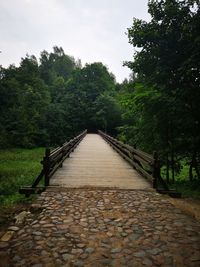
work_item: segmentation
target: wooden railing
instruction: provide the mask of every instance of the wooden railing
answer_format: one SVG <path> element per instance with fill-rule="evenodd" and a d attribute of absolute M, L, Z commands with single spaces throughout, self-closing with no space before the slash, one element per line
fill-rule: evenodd
<path fill-rule="evenodd" d="M 99 135 L 101 135 L 103 139 L 109 143 L 122 157 L 126 160 L 140 173 L 152 184 L 153 188 L 162 193 L 166 193 L 173 194 L 166 182 L 162 179 L 161 175 L 160 166 L 160 161 L 156 152 L 154 152 L 153 156 L 135 148 L 129 145 L 125 144 L 110 136 L 101 131 L 98 131 Z M 175 197 L 175 192 L 174 195 Z"/>
<path fill-rule="evenodd" d="M 38 193 L 45 190 L 45 188 L 50 185 L 49 184 L 50 179 L 59 167 L 62 167 L 63 162 L 78 145 L 87 133 L 87 129 L 80 134 L 71 140 L 65 143 L 61 146 L 51 150 L 48 147 L 45 151 L 45 155 L 41 163 L 43 166 L 42 170 L 31 186 L 28 186 L 20 188 L 19 191 L 22 194 L 26 194 L 24 195 L 28 196 L 33 193 Z M 44 176 L 44 186 L 42 186 L 38 187 L 38 185 L 42 179 Z"/>

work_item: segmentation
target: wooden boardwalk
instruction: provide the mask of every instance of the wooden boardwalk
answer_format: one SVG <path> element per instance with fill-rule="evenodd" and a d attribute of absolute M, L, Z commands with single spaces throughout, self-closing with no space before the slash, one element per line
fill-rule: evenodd
<path fill-rule="evenodd" d="M 87 187 L 109 187 L 123 189 L 133 189 L 152 190 L 150 184 L 141 176 L 116 152 L 97 134 L 87 134 L 80 144 L 70 156 L 70 157 L 65 160 L 63 164 L 63 167 L 58 170 L 50 180 L 50 186 L 58 185 L 64 187 L 74 188 Z"/>

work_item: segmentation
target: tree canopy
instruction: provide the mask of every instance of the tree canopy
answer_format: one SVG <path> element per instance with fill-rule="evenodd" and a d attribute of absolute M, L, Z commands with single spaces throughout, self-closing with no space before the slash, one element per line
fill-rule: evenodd
<path fill-rule="evenodd" d="M 152 0 L 148 2 L 148 10 L 152 20 L 148 22 L 135 18 L 133 20 L 133 24 L 128 30 L 129 43 L 137 49 L 134 55 L 133 61 L 124 63 L 134 72 L 135 80 L 131 82 L 132 86 L 128 85 L 123 86 L 124 93 L 120 94 L 120 102 L 124 109 L 124 114 L 125 124 L 121 129 L 121 136 L 124 138 L 131 136 L 131 142 L 135 143 L 148 151 L 158 150 L 167 163 L 172 169 L 173 173 L 178 168 L 181 158 L 186 158 L 190 159 L 190 166 L 196 168 L 199 161 L 200 149 L 200 67 L 199 62 L 200 52 L 200 16 L 199 1 L 183 0 Z"/>
<path fill-rule="evenodd" d="M 54 47 L 52 52 L 42 51 L 39 61 L 33 56 L 27 55 L 24 59 L 22 57 L 19 68 L 12 65 L 7 68 L 0 68 L 0 107 L 1 111 L 0 124 L 0 130 L 1 136 L 0 143 L 1 147 L 18 146 L 29 147 L 49 145 L 53 146 L 60 144 L 84 129 L 92 131 L 99 129 L 106 130 L 113 133 L 120 120 L 120 112 L 119 105 L 115 99 L 115 79 L 113 74 L 108 71 L 107 67 L 100 63 L 87 64 L 82 68 L 80 60 L 75 61 L 73 57 L 66 55 L 64 51 L 61 47 Z"/>

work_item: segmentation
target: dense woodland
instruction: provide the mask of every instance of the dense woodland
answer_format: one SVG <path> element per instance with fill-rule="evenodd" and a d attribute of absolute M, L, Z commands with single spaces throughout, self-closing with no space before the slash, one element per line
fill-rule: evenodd
<path fill-rule="evenodd" d="M 93 130 L 100 128 L 104 130 L 108 128 L 112 133 L 120 121 L 119 106 L 115 99 L 115 87 L 114 76 L 108 72 L 107 68 L 101 63 L 97 63 L 89 64 L 82 68 L 80 60 L 77 61 L 72 57 L 65 54 L 62 48 L 54 47 L 52 52 L 42 51 L 39 61 L 33 56 L 27 56 L 22 59 L 19 67 L 11 66 L 7 69 L 1 68 L 1 119 L 1 138 L 0 142 L 2 147 L 13 146 L 29 147 L 42 146 L 52 146 L 61 144 L 84 129 Z"/>
<path fill-rule="evenodd" d="M 7 68 L 0 67 L 0 148 L 21 147 L 31 148 L 41 146 L 49 146 L 53 147 L 61 144 L 85 129 L 92 131 L 99 129 L 117 137 L 123 141 L 150 153 L 157 150 L 165 167 L 166 178 L 174 180 L 175 175 L 180 171 L 182 166 L 188 164 L 188 176 L 191 180 L 200 178 L 200 8 L 199 1 L 185 0 L 181 1 L 175 0 L 151 0 L 148 5 L 151 20 L 147 22 L 134 18 L 133 23 L 128 30 L 129 43 L 134 47 L 135 51 L 132 61 L 123 63 L 131 69 L 132 73 L 131 77 L 120 84 L 116 82 L 114 75 L 101 63 L 86 64 L 83 68 L 80 61 L 66 54 L 62 48 L 55 46 L 52 52 L 42 51 L 39 59 L 32 55 L 21 59 L 19 68 L 12 65 Z"/>
<path fill-rule="evenodd" d="M 133 19 L 133 25 L 128 30 L 128 35 L 130 44 L 139 49 L 134 56 L 134 60 L 126 63 L 133 71 L 135 78 L 133 84 L 129 84 L 122 89 L 121 96 L 121 104 L 124 108 L 123 116 L 126 120 L 126 124 L 122 126 L 122 132 L 127 140 L 131 140 L 138 145 L 148 151 L 158 150 L 166 167 L 166 173 L 167 181 L 169 178 L 169 170 L 171 169 L 172 181 L 176 173 L 178 173 L 183 165 L 189 164 L 189 177 L 191 181 L 195 175 L 200 180 L 200 2 L 192 0 L 163 0 L 157 1 L 151 0 L 148 5 L 148 10 L 151 16 L 151 21 L 147 22 L 137 19 Z"/>

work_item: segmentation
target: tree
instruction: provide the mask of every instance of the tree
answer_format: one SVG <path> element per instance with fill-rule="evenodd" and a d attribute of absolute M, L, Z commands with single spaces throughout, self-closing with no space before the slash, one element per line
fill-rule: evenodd
<path fill-rule="evenodd" d="M 40 68 L 41 78 L 49 85 L 51 85 L 56 77 L 61 77 L 65 80 L 69 79 L 73 71 L 76 67 L 80 67 L 81 65 L 80 61 L 76 61 L 78 62 L 76 63 L 74 58 L 70 56 L 65 54 L 63 49 L 60 47 L 54 46 L 53 48 L 53 52 L 49 54 L 49 53 L 45 50 L 41 52 L 40 63 L 41 63 Z"/>
<path fill-rule="evenodd" d="M 0 132 L 2 137 L 0 140 L 0 145 L 5 147 L 10 146 L 21 146 L 25 147 L 44 146 L 57 146 L 79 133 L 84 129 L 91 131 L 95 131 L 98 129 L 106 129 L 114 133 L 115 129 L 119 122 L 120 118 L 120 114 L 119 107 L 115 100 L 115 78 L 102 63 L 87 64 L 82 69 L 80 60 L 75 61 L 73 57 L 67 56 L 62 48 L 56 46 L 50 54 L 44 50 L 41 54 L 39 64 L 35 56 L 26 55 L 21 61 L 19 67 L 11 66 L 8 69 L 0 68 L 0 89 L 1 103 L 0 110 L 2 115 L 0 118 Z"/>
<path fill-rule="evenodd" d="M 115 83 L 114 76 L 108 72 L 107 68 L 101 63 L 94 63 L 92 64 L 87 64 L 84 68 L 76 70 L 73 74 L 72 79 L 69 80 L 67 84 L 68 95 L 71 95 L 71 100 L 69 100 L 74 102 L 69 106 L 73 106 L 71 113 L 72 123 L 76 121 L 76 127 L 80 126 L 82 130 L 84 127 L 90 131 L 96 131 L 99 127 L 102 128 L 104 127 L 100 123 L 98 106 L 99 104 L 98 98 L 106 92 L 111 95 L 113 94 L 115 87 Z M 106 123 L 101 120 L 103 125 Z M 107 126 L 112 128 L 111 124 Z"/>
<path fill-rule="evenodd" d="M 143 97 L 141 99 L 146 111 L 148 111 L 149 116 L 141 115 L 144 121 L 143 125 L 149 125 L 148 117 L 151 118 L 152 128 L 156 120 L 156 135 L 154 138 L 159 145 L 161 151 L 165 151 L 167 159 L 170 153 L 170 163 L 173 170 L 175 163 L 175 156 L 189 156 L 190 158 L 199 157 L 200 151 L 200 123 L 199 119 L 200 109 L 199 105 L 200 95 L 199 87 L 200 77 L 199 54 L 200 37 L 199 18 L 199 1 L 193 1 L 185 0 L 181 1 L 175 0 L 151 0 L 148 5 L 150 14 L 152 18 L 150 22 L 134 19 L 132 27 L 128 29 L 129 42 L 134 46 L 141 49 L 134 54 L 134 61 L 126 63 L 136 75 L 139 82 L 143 84 L 146 96 L 155 91 L 155 96 L 156 102 L 150 98 L 147 102 Z M 150 136 L 150 132 L 147 131 L 146 134 Z"/>
<path fill-rule="evenodd" d="M 43 144 L 47 134 L 45 134 L 44 126 L 46 110 L 50 100 L 49 94 L 47 88 L 42 80 L 40 79 L 37 61 L 35 57 L 26 55 L 28 56 L 21 60 L 20 67 L 16 69 L 12 66 L 6 70 L 1 81 L 1 88 L 0 92 L 2 97 L 1 109 L 2 107 L 1 128 L 4 135 L 2 145 L 10 145 L 30 147 Z"/>
<path fill-rule="evenodd" d="M 98 129 L 100 129 L 104 131 L 104 132 L 108 132 L 112 135 L 116 135 L 116 129 L 121 123 L 121 110 L 119 105 L 114 97 L 105 92 L 105 93 L 100 95 L 97 99 L 95 103 L 96 108 L 95 119 L 97 121 Z"/>

